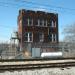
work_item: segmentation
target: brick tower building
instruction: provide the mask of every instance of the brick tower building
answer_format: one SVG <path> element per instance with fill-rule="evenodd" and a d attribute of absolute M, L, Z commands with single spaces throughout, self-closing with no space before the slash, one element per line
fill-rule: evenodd
<path fill-rule="evenodd" d="M 33 47 L 35 44 L 35 47 L 40 47 L 41 46 L 42 47 L 48 45 L 46 46 L 50 46 L 52 44 L 58 44 L 58 14 L 57 13 L 53 13 L 40 11 L 35 11 L 22 9 L 20 11 L 19 9 L 18 22 L 18 29 L 19 43 L 20 49 L 23 50 L 27 48 L 25 47 L 29 46 L 26 44 L 30 44 L 32 45 L 29 45 Z"/>

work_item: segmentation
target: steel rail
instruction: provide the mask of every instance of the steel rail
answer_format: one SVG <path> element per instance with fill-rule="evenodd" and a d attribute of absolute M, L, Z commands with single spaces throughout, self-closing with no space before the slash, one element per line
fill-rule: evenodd
<path fill-rule="evenodd" d="M 0 71 L 4 71 L 9 70 L 9 71 L 14 70 L 22 70 L 27 69 L 25 70 L 30 69 L 34 69 L 47 68 L 53 68 L 57 67 L 55 68 L 62 67 L 68 67 L 75 66 L 75 62 L 65 62 L 61 63 L 49 63 L 37 64 L 27 64 L 21 65 L 23 64 L 19 65 L 0 65 Z"/>
<path fill-rule="evenodd" d="M 68 60 L 72 59 L 75 60 L 75 57 L 71 57 L 73 58 L 34 58 L 22 59 L 0 59 L 0 62 L 8 62 L 21 61 L 44 61 L 47 60 L 45 61 L 54 60 L 65 60 L 70 59 Z"/>

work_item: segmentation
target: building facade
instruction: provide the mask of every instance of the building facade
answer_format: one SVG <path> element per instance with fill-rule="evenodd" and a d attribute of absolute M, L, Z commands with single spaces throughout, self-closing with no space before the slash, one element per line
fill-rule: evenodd
<path fill-rule="evenodd" d="M 54 43 L 57 44 L 58 42 L 58 14 L 54 13 L 39 11 L 35 11 L 22 9 L 20 11 L 19 9 L 18 22 L 18 30 L 19 44 L 21 50 L 24 50 L 25 46 L 26 48 L 26 43 L 34 44 L 38 45 L 38 43 L 41 44 L 45 44 L 45 45 Z"/>

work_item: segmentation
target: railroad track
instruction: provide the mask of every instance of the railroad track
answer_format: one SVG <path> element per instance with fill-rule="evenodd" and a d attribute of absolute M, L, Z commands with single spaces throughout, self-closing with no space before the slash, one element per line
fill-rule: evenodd
<path fill-rule="evenodd" d="M 45 61 L 50 60 L 64 60 L 71 59 L 75 60 L 75 57 L 71 57 L 73 58 L 36 58 L 24 59 L 0 59 L 0 62 L 8 62 L 13 61 L 11 62 L 18 61 L 43 61 L 47 60 Z"/>
<path fill-rule="evenodd" d="M 64 60 L 64 61 L 63 60 L 56 61 L 56 60 L 49 60 L 45 62 L 39 63 L 39 62 L 33 63 L 33 60 L 32 63 L 25 63 L 23 64 L 22 63 L 20 64 L 15 62 L 15 64 L 2 64 L 2 65 L 0 64 L 0 71 L 6 71 L 6 70 L 10 70 L 11 71 L 11 70 L 24 70 L 25 69 L 27 70 L 27 69 L 40 69 L 40 68 L 55 68 L 55 67 L 58 68 L 58 67 L 72 67 L 75 66 L 75 60 L 73 61 L 73 59 L 71 59 L 71 61 L 69 61 L 70 59 L 68 60 L 68 59 Z M 53 62 L 53 61 L 56 61 L 56 62 Z M 12 63 L 11 61 L 10 63 Z M 36 61 L 36 60 L 35 61 Z M 44 60 L 45 61 L 45 60 Z M 19 62 L 20 62 L 20 61 Z M 25 61 L 24 61 L 25 62 Z M 29 61 L 28 62 L 29 62 Z M 49 62 L 48 61 L 49 61 Z M 51 62 L 52 61 L 52 62 Z M 63 62 L 62 62 L 63 61 Z M 4 62 L 3 62 L 4 63 Z M 7 63 L 8 63 L 8 62 Z"/>

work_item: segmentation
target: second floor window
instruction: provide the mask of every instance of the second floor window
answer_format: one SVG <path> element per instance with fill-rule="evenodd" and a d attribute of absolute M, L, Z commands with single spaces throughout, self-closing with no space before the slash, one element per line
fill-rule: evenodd
<path fill-rule="evenodd" d="M 56 21 L 51 21 L 51 27 L 56 27 Z"/>
<path fill-rule="evenodd" d="M 28 20 L 28 26 L 32 26 L 33 24 L 33 19 L 32 18 L 28 18 L 27 22 Z"/>
<path fill-rule="evenodd" d="M 55 20 L 54 28 L 55 26 L 56 28 L 57 23 Z"/>
<path fill-rule="evenodd" d="M 38 20 L 38 27 L 40 24 L 40 20 L 38 18 L 37 22 Z"/>
<path fill-rule="evenodd" d="M 47 26 L 47 20 L 42 19 L 38 19 L 38 26 Z"/>
<path fill-rule="evenodd" d="M 47 20 L 42 20 L 42 22 L 43 26 L 47 26 Z"/>
<path fill-rule="evenodd" d="M 54 21 L 51 22 L 51 27 L 54 27 Z"/>

